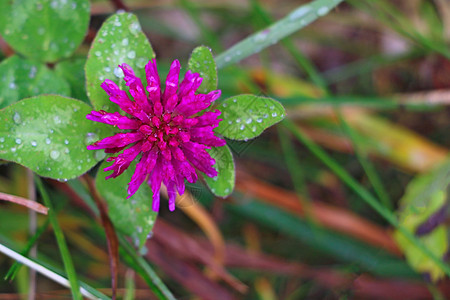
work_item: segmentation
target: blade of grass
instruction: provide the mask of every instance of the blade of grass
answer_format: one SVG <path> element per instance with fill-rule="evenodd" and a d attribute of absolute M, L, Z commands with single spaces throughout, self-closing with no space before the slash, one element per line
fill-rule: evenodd
<path fill-rule="evenodd" d="M 68 279 L 69 279 L 71 292 L 74 299 L 82 299 L 76 273 L 65 239 L 62 231 L 59 225 L 56 214 L 53 208 L 53 206 L 41 180 L 39 177 L 35 176 L 36 185 L 46 206 L 49 208 L 48 216 L 54 232 L 59 249 L 61 254 Z"/>
<path fill-rule="evenodd" d="M 311 23 L 320 17 L 325 15 L 344 0 L 317 0 L 310 3 L 300 6 L 284 18 L 274 23 L 265 29 L 251 35 L 225 51 L 216 57 L 216 64 L 219 69 L 239 61 L 251 55 L 259 52 L 265 48 L 271 45 Z"/>
<path fill-rule="evenodd" d="M 375 168 L 374 165 L 369 162 L 366 149 L 365 151 L 361 146 L 364 142 L 361 138 L 359 134 L 354 131 L 348 124 L 345 120 L 341 111 L 339 108 L 335 108 L 339 121 L 347 136 L 349 137 L 358 160 L 363 168 L 373 188 L 381 202 L 388 210 L 393 210 L 393 205 Z"/>
<path fill-rule="evenodd" d="M 118 237 L 121 247 L 125 252 L 130 260 L 128 261 L 133 263 L 132 266 L 137 267 L 136 271 L 140 273 L 143 272 L 143 277 L 156 295 L 159 299 L 163 299 L 174 300 L 176 299 L 170 291 L 161 280 L 152 268 L 144 258 L 136 254 L 135 250 L 125 238 L 125 237 L 118 232 Z"/>
<path fill-rule="evenodd" d="M 51 270 L 36 262 L 30 259 L 7 247 L 0 243 L 0 252 L 8 256 L 32 269 L 53 281 L 58 283 L 66 287 L 70 287 L 72 284 L 64 277 Z M 78 290 L 82 295 L 90 299 L 110 299 L 94 289 L 85 283 L 81 283 L 82 287 Z"/>
<path fill-rule="evenodd" d="M 409 231 L 399 224 L 398 220 L 394 213 L 387 209 L 361 185 L 344 169 L 334 160 L 319 146 L 305 136 L 303 132 L 293 123 L 289 120 L 284 120 L 282 124 L 318 158 L 331 170 L 349 187 L 388 222 L 397 229 L 415 246 L 425 255 L 427 256 L 441 268 L 442 268 L 447 275 L 450 276 L 450 266 L 444 262 L 433 253 Z"/>

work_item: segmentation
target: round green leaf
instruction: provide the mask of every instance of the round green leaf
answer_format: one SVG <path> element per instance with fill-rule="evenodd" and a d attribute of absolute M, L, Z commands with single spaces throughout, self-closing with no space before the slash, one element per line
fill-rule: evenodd
<path fill-rule="evenodd" d="M 100 168 L 96 178 L 96 186 L 100 194 L 108 204 L 108 213 L 111 220 L 116 228 L 125 234 L 132 237 L 137 247 L 142 247 L 151 231 L 157 218 L 157 213 L 151 209 L 152 197 L 152 191 L 145 182 L 134 195 L 128 199 L 127 188 L 135 169 L 136 164 L 134 161 L 126 171 L 116 178 L 105 179 L 109 172 L 103 172 L 103 169 L 113 164 L 105 161 Z"/>
<path fill-rule="evenodd" d="M 76 59 L 63 61 L 57 64 L 55 68 L 55 71 L 60 77 L 65 78 L 70 85 L 71 97 L 81 100 L 85 102 L 89 102 L 86 91 L 85 84 L 85 76 L 84 67 L 86 62 L 86 58 L 78 58 Z"/>
<path fill-rule="evenodd" d="M 258 136 L 266 129 L 282 120 L 285 115 L 285 111 L 282 105 L 278 102 L 270 98 L 247 94 L 229 98 L 225 100 L 217 107 L 222 113 L 220 117 L 223 119 L 215 130 L 218 133 L 230 139 L 247 141 Z"/>
<path fill-rule="evenodd" d="M 224 197 L 228 196 L 233 191 L 235 183 L 235 170 L 234 161 L 230 150 L 227 145 L 220 147 L 214 147 L 208 150 L 207 151 L 216 162 L 214 166 L 218 173 L 218 176 L 211 178 L 207 176 L 203 176 L 206 182 L 212 193 L 217 196 Z"/>
<path fill-rule="evenodd" d="M 0 159 L 13 161 L 29 168 L 41 176 L 64 180 L 80 176 L 91 168 L 100 160 L 104 158 L 103 150 L 93 151 L 87 151 L 86 145 L 91 144 L 97 140 L 111 134 L 111 127 L 106 125 L 87 120 L 86 115 L 91 111 L 91 107 L 80 101 L 55 95 L 44 95 L 22 100 L 11 105 L 0 111 Z"/>
<path fill-rule="evenodd" d="M 0 1 L 0 32 L 9 45 L 15 50 L 30 58 L 46 62 L 53 62 L 61 58 L 70 56 L 81 43 L 85 35 L 89 24 L 90 12 L 89 0 L 66 0 L 62 1 L 50 0 L 9 0 L 7 1 Z"/>
<path fill-rule="evenodd" d="M 189 60 L 188 65 L 189 70 L 200 74 L 203 79 L 202 83 L 198 91 L 201 93 L 207 93 L 217 88 L 217 68 L 210 48 L 204 46 L 200 46 L 194 49 Z"/>
<path fill-rule="evenodd" d="M 136 75 L 142 79 L 144 85 L 146 80 L 144 67 L 155 55 L 149 42 L 142 30 L 136 16 L 130 13 L 120 13 L 112 16 L 105 21 L 98 33 L 90 49 L 85 69 L 87 82 L 86 84 L 88 96 L 94 107 L 98 110 L 102 109 L 110 112 L 119 111 L 118 106 L 110 101 L 108 95 L 100 86 L 105 79 L 109 79 L 118 84 L 120 88 L 124 89 L 126 85 L 123 79 L 124 75 L 118 64 L 126 63 L 132 67 Z"/>
<path fill-rule="evenodd" d="M 21 99 L 45 93 L 65 95 L 70 95 L 70 91 L 68 83 L 62 78 L 56 75 L 53 71 L 48 69 L 45 65 L 29 61 L 16 56 L 13 56 L 3 61 L 0 65 L 0 108 L 5 107 Z"/>

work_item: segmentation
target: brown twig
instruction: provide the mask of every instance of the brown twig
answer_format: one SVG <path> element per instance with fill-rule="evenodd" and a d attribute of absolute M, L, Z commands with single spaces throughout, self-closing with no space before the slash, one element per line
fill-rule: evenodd
<path fill-rule="evenodd" d="M 123 0 L 110 0 L 111 4 L 113 5 L 116 10 L 120 10 L 129 11 L 129 8 L 121 1 Z"/>
<path fill-rule="evenodd" d="M 109 259 L 112 276 L 111 280 L 112 290 L 112 300 L 116 299 L 117 286 L 118 280 L 119 251 L 119 244 L 117 236 L 113 225 L 107 213 L 107 208 L 103 200 L 98 193 L 93 180 L 89 175 L 85 174 L 82 178 L 86 183 L 91 194 L 100 212 L 101 221 L 105 231 L 109 256 Z"/>
<path fill-rule="evenodd" d="M 8 201 L 11 202 L 24 206 L 37 212 L 46 215 L 48 211 L 48 208 L 36 202 L 21 197 L 8 194 L 0 192 L 0 200 Z"/>

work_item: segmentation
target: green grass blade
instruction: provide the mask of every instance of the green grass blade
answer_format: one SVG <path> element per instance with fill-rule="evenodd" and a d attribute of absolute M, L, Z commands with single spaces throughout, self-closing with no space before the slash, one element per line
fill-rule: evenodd
<path fill-rule="evenodd" d="M 340 109 L 336 108 L 335 110 L 337 113 L 339 121 L 346 134 L 350 138 L 356 156 L 359 162 L 363 168 L 372 186 L 381 202 L 387 209 L 391 210 L 393 209 L 393 205 L 375 168 L 373 164 L 369 160 L 367 156 L 367 151 L 364 150 L 363 146 L 364 140 L 363 142 L 361 138 L 358 133 L 353 130 L 349 125 L 344 118 Z"/>
<path fill-rule="evenodd" d="M 429 249 L 410 232 L 400 225 L 397 218 L 394 213 L 385 208 L 372 194 L 363 187 L 344 169 L 334 160 L 319 146 L 304 135 L 297 126 L 289 120 L 284 120 L 282 124 L 292 132 L 296 138 L 300 141 L 318 158 L 329 168 L 349 187 L 363 200 L 393 226 L 398 229 L 401 233 L 423 253 L 436 263 L 439 267 L 443 269 L 446 274 L 450 277 L 450 266 L 444 262 L 430 251 Z"/>
<path fill-rule="evenodd" d="M 134 267 L 139 267 L 135 270 L 140 273 L 149 285 L 152 290 L 160 300 L 174 300 L 176 299 L 152 268 L 144 258 L 136 254 L 136 251 L 122 235 L 118 233 L 119 242 L 122 248 L 127 254 L 129 259 L 131 259 L 130 263 L 132 263 Z"/>
<path fill-rule="evenodd" d="M 48 195 L 40 178 L 36 176 L 35 181 L 38 189 L 45 204 L 49 209 L 48 214 L 50 222 L 52 225 L 57 242 L 63 260 L 64 266 L 70 283 L 70 287 L 73 299 L 82 299 L 76 273 L 65 239 L 62 231 L 59 225 L 55 211 Z"/>
<path fill-rule="evenodd" d="M 317 0 L 310 3 L 300 6 L 284 18 L 276 22 L 270 26 L 246 38 L 230 48 L 216 57 L 216 64 L 219 69 L 239 61 L 266 48 L 311 23 L 320 17 L 325 15 L 344 0 Z"/>

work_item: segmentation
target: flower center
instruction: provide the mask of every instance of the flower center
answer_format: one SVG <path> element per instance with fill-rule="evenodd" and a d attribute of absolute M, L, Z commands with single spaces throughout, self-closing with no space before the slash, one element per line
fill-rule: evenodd
<path fill-rule="evenodd" d="M 145 135 L 146 140 L 150 142 L 152 145 L 156 145 L 161 151 L 169 151 L 168 146 L 177 147 L 182 143 L 190 140 L 190 135 L 184 130 L 182 126 L 184 118 L 182 115 L 178 115 L 174 116 L 169 113 L 165 113 L 164 115 L 160 116 L 153 115 L 155 116 L 150 117 L 150 121 L 148 124 L 144 124 L 140 126 L 139 131 Z"/>

